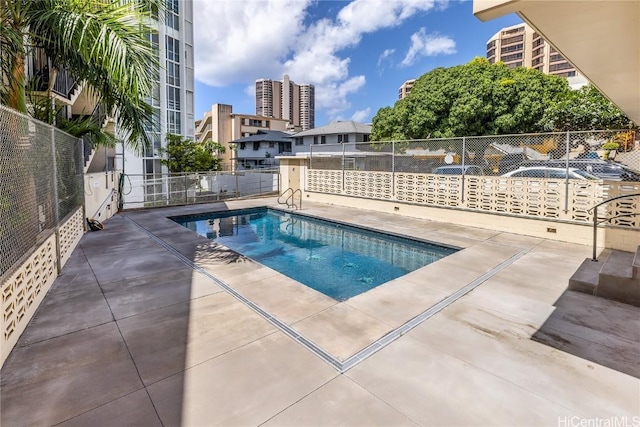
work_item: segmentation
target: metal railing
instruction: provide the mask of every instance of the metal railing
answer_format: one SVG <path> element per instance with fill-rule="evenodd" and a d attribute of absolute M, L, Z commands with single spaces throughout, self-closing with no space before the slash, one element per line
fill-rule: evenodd
<path fill-rule="evenodd" d="M 549 173 L 554 178 L 570 176 L 569 172 L 578 169 L 606 179 L 635 181 L 640 175 L 640 152 L 636 148 L 636 135 L 634 131 L 624 130 L 594 130 L 575 132 L 481 136 L 471 136 L 455 138 L 334 144 L 315 144 L 310 146 L 310 169 L 372 171 L 398 173 L 430 173 L 454 175 L 488 175 L 493 176 L 513 173 L 520 168 L 539 169 L 526 176 L 546 178 Z M 611 142 L 619 148 L 613 151 Z"/>
<path fill-rule="evenodd" d="M 187 173 L 179 174 L 154 174 L 138 175 L 126 174 L 121 178 L 120 185 L 121 205 L 124 210 L 153 207 L 183 205 L 214 202 L 238 198 L 273 195 L 278 195 L 280 179 L 279 170 L 253 170 L 251 171 Z"/>
<path fill-rule="evenodd" d="M 616 215 L 599 220 L 598 215 L 598 208 L 611 202 L 622 199 L 640 196 L 640 193 L 634 193 L 610 198 L 599 203 L 590 208 L 588 212 L 593 212 L 593 242 L 592 261 L 597 262 L 597 226 L 602 223 L 609 222 L 614 219 L 624 217 L 629 217 L 636 216 L 640 215 L 640 212 L 628 212 Z"/>
<path fill-rule="evenodd" d="M 302 193 L 301 189 L 294 190 L 293 188 L 289 187 L 278 197 L 277 201 L 279 204 L 283 204 L 287 206 L 287 208 L 295 207 L 297 209 L 302 209 Z M 295 196 L 297 193 L 299 196 L 299 205 L 295 205 Z M 288 194 L 287 200 L 286 198 L 284 202 L 281 200 L 281 198 Z"/>

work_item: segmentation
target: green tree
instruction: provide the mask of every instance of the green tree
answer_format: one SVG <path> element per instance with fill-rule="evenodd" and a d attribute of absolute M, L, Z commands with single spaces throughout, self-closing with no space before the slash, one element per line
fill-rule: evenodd
<path fill-rule="evenodd" d="M 166 165 L 171 173 L 196 172 L 212 171 L 219 170 L 222 161 L 217 156 L 226 150 L 221 144 L 210 140 L 201 144 L 181 137 L 180 135 L 167 134 L 166 139 L 168 142 L 167 147 L 161 151 L 166 155 L 166 159 L 161 160 L 162 164 Z"/>
<path fill-rule="evenodd" d="M 541 120 L 542 127 L 548 131 L 566 131 L 624 129 L 630 129 L 636 126 L 625 114 L 606 98 L 592 85 L 587 85 L 578 90 L 567 92 L 547 108 Z"/>
<path fill-rule="evenodd" d="M 152 107 L 143 100 L 151 94 L 158 71 L 158 60 L 148 36 L 155 31 L 148 24 L 153 13 L 157 13 L 162 4 L 162 0 L 37 0 L 0 0 L 0 79 L 7 84 L 0 85 L 0 102 L 21 112 L 28 113 L 27 102 L 28 85 L 25 69 L 27 55 L 35 48 L 41 48 L 51 61 L 52 67 L 49 71 L 47 93 L 51 92 L 58 70 L 64 68 L 85 84 L 85 90 L 90 90 L 97 100 L 103 103 L 107 111 L 112 112 L 119 128 L 128 134 L 128 142 L 135 149 L 140 149 L 150 143 L 144 127 L 153 121 Z M 53 115 L 47 111 L 42 118 L 53 120 Z"/>
<path fill-rule="evenodd" d="M 381 108 L 373 119 L 372 140 L 443 138 L 466 136 L 533 132 L 542 130 L 540 122 L 548 105 L 570 90 L 565 78 L 546 75 L 535 70 L 526 68 L 509 68 L 502 63 L 492 64 L 483 58 L 476 58 L 467 64 L 448 68 L 437 68 L 423 75 L 417 80 L 408 96 L 391 107 Z"/>

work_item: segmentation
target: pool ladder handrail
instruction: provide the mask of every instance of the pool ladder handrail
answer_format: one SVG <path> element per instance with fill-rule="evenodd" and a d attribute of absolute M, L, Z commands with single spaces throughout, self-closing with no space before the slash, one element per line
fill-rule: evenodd
<path fill-rule="evenodd" d="M 294 190 L 293 188 L 289 187 L 278 197 L 277 202 L 280 204 L 286 204 L 288 209 L 294 207 L 297 209 L 301 209 L 302 205 L 302 193 L 301 189 Z M 295 205 L 295 198 L 294 198 L 297 193 L 299 193 L 299 205 Z M 288 192 L 292 192 L 283 203 L 281 200 L 283 196 L 284 197 Z"/>

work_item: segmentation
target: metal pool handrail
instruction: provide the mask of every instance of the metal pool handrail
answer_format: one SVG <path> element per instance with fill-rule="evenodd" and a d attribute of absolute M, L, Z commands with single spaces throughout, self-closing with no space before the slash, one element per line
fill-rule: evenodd
<path fill-rule="evenodd" d="M 635 193 L 631 194 L 623 195 L 608 199 L 597 204 L 590 208 L 587 212 L 594 211 L 593 218 L 593 244 L 592 261 L 596 262 L 598 261 L 596 253 L 597 249 L 597 226 L 601 223 L 607 222 L 613 219 L 623 217 L 627 217 L 640 215 L 640 213 L 635 213 L 623 214 L 603 219 L 600 221 L 598 221 L 598 215 L 597 208 L 600 206 L 615 200 L 632 197 L 640 196 L 640 193 Z"/>
<path fill-rule="evenodd" d="M 290 187 L 284 191 L 278 198 L 277 202 L 280 204 L 286 204 L 288 208 L 292 207 L 296 207 L 297 209 L 301 209 L 302 201 L 302 194 L 301 189 L 292 190 L 294 189 Z M 299 205 L 296 205 L 295 202 L 294 197 L 298 192 L 299 194 Z M 282 203 L 281 198 L 287 194 L 288 192 L 292 192 L 291 193 L 287 199 L 283 202 Z"/>

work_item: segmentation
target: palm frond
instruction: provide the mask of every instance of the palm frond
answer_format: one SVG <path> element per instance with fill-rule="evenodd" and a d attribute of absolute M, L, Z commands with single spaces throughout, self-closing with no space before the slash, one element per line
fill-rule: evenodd
<path fill-rule="evenodd" d="M 114 111 L 118 126 L 129 135 L 129 145 L 138 150 L 149 145 L 150 141 L 144 130 L 152 121 L 152 109 L 143 99 L 150 97 L 159 71 L 158 57 L 147 36 L 155 31 L 150 25 L 150 4 L 161 6 L 160 0 L 132 1 L 68 0 L 38 0 L 29 9 L 29 21 L 35 44 L 41 46 L 52 60 L 55 67 L 63 67 L 67 69 L 94 89 L 99 99 L 110 111 Z"/>

